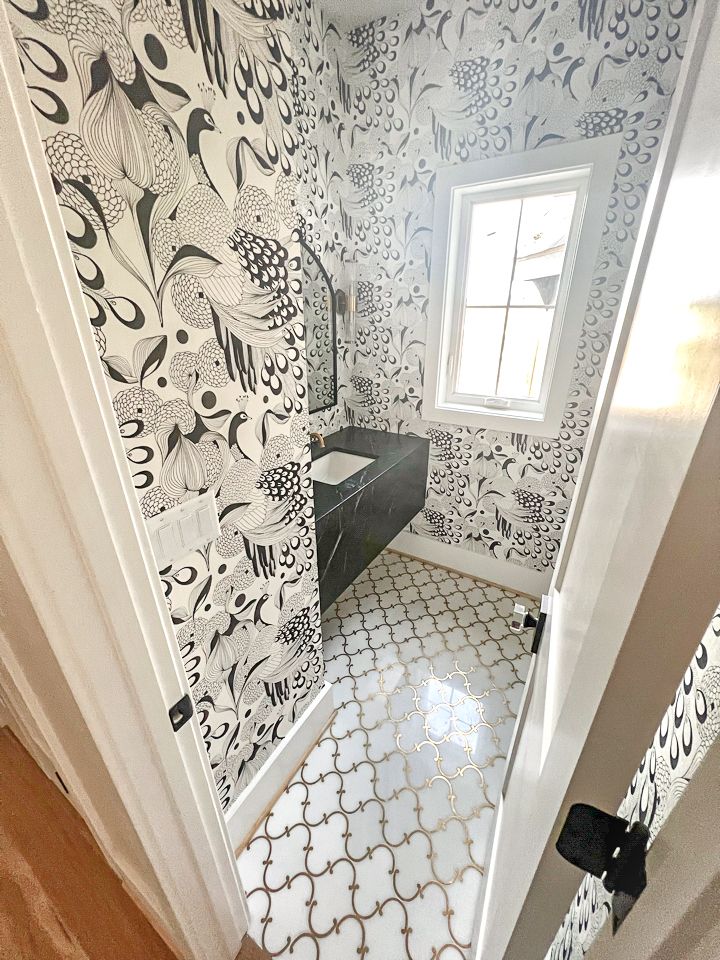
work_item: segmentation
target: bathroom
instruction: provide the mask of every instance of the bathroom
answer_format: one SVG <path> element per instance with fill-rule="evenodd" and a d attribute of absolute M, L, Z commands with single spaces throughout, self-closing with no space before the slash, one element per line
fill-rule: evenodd
<path fill-rule="evenodd" d="M 573 669 L 589 654 L 556 613 L 568 558 L 583 540 L 577 500 L 587 445 L 601 445 L 601 404 L 609 402 L 625 343 L 622 336 L 660 172 L 692 91 L 686 52 L 702 60 L 697 17 L 712 26 L 712 4 L 636 0 L 258 0 L 114 3 L 109 0 L 10 0 L 4 5 L 44 158 L 43 177 L 78 280 L 95 371 L 145 527 L 142 550 L 158 574 L 173 651 L 187 693 L 169 711 L 175 731 L 192 719 L 239 872 L 251 937 L 267 955 L 318 960 L 469 958 L 492 939 L 487 878 L 503 837 L 498 812 L 516 766 L 523 767 L 522 731 L 533 728 L 533 691 L 548 687 L 539 755 L 550 758 L 565 729 Z M 534 956 L 557 960 L 586 954 L 612 910 L 599 881 L 575 869 L 547 940 Z M 693 743 L 669 785 L 690 780 L 710 745 L 710 724 L 691 709 L 690 700 L 720 663 L 716 595 L 698 608 L 702 626 L 668 669 L 677 685 L 697 643 L 706 654 L 680 701 Z M 635 779 L 624 812 L 638 813 Z M 648 705 L 650 734 L 662 718 Z M 547 653 L 549 628 L 563 642 Z"/>

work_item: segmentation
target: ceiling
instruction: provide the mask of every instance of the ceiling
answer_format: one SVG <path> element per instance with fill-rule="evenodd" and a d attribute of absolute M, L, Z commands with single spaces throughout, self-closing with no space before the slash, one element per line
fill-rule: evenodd
<path fill-rule="evenodd" d="M 330 20 L 341 26 L 355 26 L 384 15 L 391 15 L 395 13 L 420 7 L 423 0 L 316 0 L 317 7 L 323 10 Z"/>

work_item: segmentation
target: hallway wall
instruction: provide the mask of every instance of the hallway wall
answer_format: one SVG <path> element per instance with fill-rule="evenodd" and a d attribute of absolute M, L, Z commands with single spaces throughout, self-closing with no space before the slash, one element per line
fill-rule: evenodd
<path fill-rule="evenodd" d="M 105 858 L 127 886 L 134 890 L 152 914 L 168 923 L 168 932 L 180 942 L 182 930 L 170 928 L 170 920 L 173 915 L 154 868 L 131 820 L 45 634 L 5 545 L 0 538 L 0 695 L 8 701 L 7 725 L 31 754 L 39 768 L 37 781 L 53 795 L 57 789 L 45 779 L 54 780 L 60 771 L 71 802 L 91 828 Z M 0 731 L 0 752 L 7 759 L 10 740 L 7 728 Z M 14 773 L 6 764 L 5 772 L 11 774 L 5 788 L 14 795 Z M 54 751 L 46 736 L 52 736 L 59 749 Z M 0 806 L 9 800 L 0 797 Z M 26 769 L 23 761 L 17 769 Z"/>
<path fill-rule="evenodd" d="M 293 58 L 288 31 L 307 15 L 298 4 L 225 5 L 149 0 L 119 8 L 110 1 L 50 0 L 21 7 L 7 3 L 18 51 L 75 262 L 142 512 L 148 518 L 209 488 L 216 494 L 222 534 L 215 542 L 160 573 L 221 800 L 226 807 L 264 761 L 320 689 L 323 675 L 309 458 L 306 371 L 298 253 L 294 161 L 298 144 L 293 117 Z"/>

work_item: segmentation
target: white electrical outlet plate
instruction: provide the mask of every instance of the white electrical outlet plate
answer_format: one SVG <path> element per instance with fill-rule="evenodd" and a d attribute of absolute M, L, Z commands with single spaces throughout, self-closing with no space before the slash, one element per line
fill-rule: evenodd
<path fill-rule="evenodd" d="M 146 522 L 155 559 L 159 570 L 166 568 L 193 551 L 202 547 L 220 535 L 219 521 L 214 494 L 210 491 L 155 515 Z"/>

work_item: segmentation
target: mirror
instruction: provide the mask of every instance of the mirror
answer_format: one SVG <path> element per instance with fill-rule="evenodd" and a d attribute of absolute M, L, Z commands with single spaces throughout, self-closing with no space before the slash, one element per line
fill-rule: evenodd
<path fill-rule="evenodd" d="M 308 367 L 309 413 L 316 413 L 334 406 L 337 401 L 336 358 L 336 298 L 329 276 L 317 257 L 305 242 L 301 240 L 301 261 L 303 285 L 303 299 Z"/>

